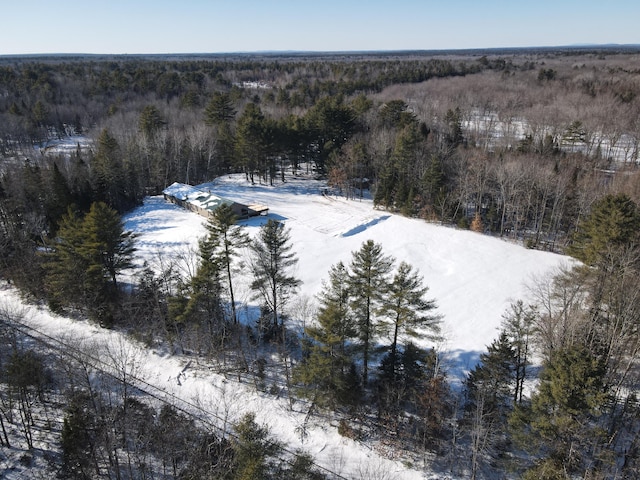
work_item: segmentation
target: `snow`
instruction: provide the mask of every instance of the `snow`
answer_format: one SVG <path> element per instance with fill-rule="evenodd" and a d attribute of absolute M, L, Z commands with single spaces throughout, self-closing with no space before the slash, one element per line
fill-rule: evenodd
<path fill-rule="evenodd" d="M 476 145 L 491 149 L 499 146 L 510 148 L 515 146 L 508 142 L 524 140 L 527 134 L 534 135 L 536 141 L 541 141 L 545 135 L 558 136 L 554 129 L 549 126 L 541 128 L 536 135 L 525 118 L 502 117 L 496 112 L 488 112 L 481 109 L 473 109 L 462 123 L 463 129 L 471 138 L 475 138 Z M 638 139 L 632 135 L 624 133 L 594 131 L 584 140 L 577 139 L 570 142 L 559 138 L 559 148 L 564 151 L 575 153 L 580 152 L 587 156 L 595 154 L 598 150 L 604 159 L 609 159 L 620 164 L 637 163 L 640 159 L 640 153 L 638 149 Z"/>
<path fill-rule="evenodd" d="M 436 300 L 439 314 L 443 315 L 443 329 L 446 334 L 446 347 L 457 375 L 474 366 L 478 356 L 497 335 L 503 314 L 512 302 L 527 298 L 529 286 L 534 278 L 539 278 L 570 261 L 568 257 L 541 251 L 526 249 L 517 244 L 465 230 L 460 230 L 405 217 L 374 209 L 371 199 L 347 200 L 343 197 L 321 195 L 324 182 L 305 179 L 294 180 L 274 186 L 247 184 L 243 176 L 228 176 L 199 187 L 225 198 L 244 203 L 260 203 L 269 206 L 270 215 L 243 221 L 249 234 L 253 236 L 268 217 L 283 221 L 290 232 L 295 251 L 299 259 L 296 274 L 303 282 L 299 292 L 302 297 L 312 298 L 320 291 L 330 266 L 340 261 L 348 265 L 354 252 L 367 240 L 371 239 L 382 245 L 384 253 L 409 263 L 422 274 L 429 289 L 428 296 Z M 203 219 L 157 197 L 150 197 L 142 208 L 126 218 L 126 228 L 139 233 L 138 242 L 150 264 L 160 254 L 171 256 L 178 249 L 187 250 L 197 248 L 197 241 L 205 232 Z"/>
<path fill-rule="evenodd" d="M 92 139 L 86 136 L 73 134 L 66 136 L 63 138 L 58 138 L 53 135 L 52 138 L 38 146 L 34 147 L 36 151 L 44 155 L 62 156 L 68 158 L 72 155 L 79 149 L 83 151 L 90 151 L 94 143 Z"/>
<path fill-rule="evenodd" d="M 310 315 L 300 315 L 302 303 L 311 303 L 319 291 L 331 265 L 341 261 L 348 265 L 354 252 L 369 238 L 381 244 L 385 254 L 407 262 L 420 271 L 443 319 L 444 342 L 436 346 L 447 356 L 450 376 L 458 379 L 477 362 L 478 356 L 497 335 L 503 314 L 511 302 L 527 298 L 527 284 L 535 277 L 546 276 L 569 261 L 567 257 L 533 250 L 495 238 L 400 216 L 374 209 L 371 200 L 347 200 L 341 197 L 322 195 L 323 182 L 307 179 L 294 179 L 275 186 L 248 185 L 242 176 L 228 176 L 199 187 L 226 198 L 247 204 L 258 203 L 269 206 L 270 215 L 241 221 L 250 235 L 254 235 L 269 217 L 284 222 L 299 260 L 296 274 L 302 281 L 298 302 L 292 305 L 292 318 L 302 323 L 311 321 Z M 317 463 L 348 478 L 443 478 L 439 475 L 409 469 L 398 460 L 387 459 L 369 446 L 340 436 L 336 427 L 314 418 L 305 426 L 308 405 L 301 401 L 294 402 L 292 409 L 288 400 L 256 391 L 255 387 L 188 365 L 180 357 L 138 346 L 118 333 L 56 315 L 45 309 L 24 305 L 14 290 L 6 288 L 0 292 L 1 308 L 20 309 L 25 322 L 53 336 L 73 340 L 74 344 L 91 343 L 96 348 L 121 348 L 125 343 L 135 350 L 139 372 L 135 375 L 166 393 L 202 407 L 227 423 L 236 421 L 247 411 L 255 411 L 259 423 L 268 425 L 272 434 L 292 451 L 301 448 L 315 457 Z M 148 197 L 140 208 L 125 217 L 125 228 L 137 233 L 137 263 L 159 268 L 159 263 L 178 258 L 185 269 L 193 268 L 188 259 L 205 231 L 203 218 L 157 197 Z M 251 305 L 247 282 L 239 282 L 237 298 L 250 310 Z M 307 436 L 300 435 L 304 424 Z"/>

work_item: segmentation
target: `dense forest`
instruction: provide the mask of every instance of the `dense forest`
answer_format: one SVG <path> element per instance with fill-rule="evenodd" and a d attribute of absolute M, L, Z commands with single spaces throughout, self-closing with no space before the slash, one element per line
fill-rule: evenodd
<path fill-rule="evenodd" d="M 61 313 L 89 318 L 105 327 L 127 329 L 146 342 L 165 342 L 181 352 L 196 352 L 225 370 L 232 366 L 268 392 L 267 377 L 281 375 L 290 394 L 308 398 L 317 409 L 337 415 L 343 435 L 374 437 L 400 451 L 429 452 L 440 467 L 471 478 L 490 478 L 498 472 L 517 478 L 636 478 L 640 473 L 639 409 L 640 367 L 640 254 L 640 50 L 604 48 L 372 54 L 225 56 L 0 57 L 0 275 L 31 299 Z M 201 240 L 193 274 L 185 279 L 168 266 L 165 272 L 145 270 L 136 285 L 123 287 L 118 275 L 131 266 L 136 235 L 124 231 L 120 216 L 175 182 L 198 184 L 228 173 L 243 173 L 249 183 L 275 184 L 304 173 L 326 179 L 330 188 L 350 199 L 371 194 L 377 208 L 508 239 L 526 247 L 570 254 L 581 264 L 534 288 L 535 303 L 514 302 L 504 316 L 503 330 L 459 388 L 451 388 L 435 351 L 397 342 L 398 334 L 439 333 L 439 320 L 420 274 L 372 241 L 363 244 L 349 265 L 334 264 L 321 294 L 315 324 L 300 339 L 289 333 L 283 307 L 295 293 L 295 248 L 283 223 L 267 222 L 256 239 L 248 239 L 229 210 L 221 208 L 207 224 L 207 236 Z M 36 403 L 65 405 L 60 443 L 63 457 L 52 461 L 60 478 L 331 478 L 302 453 L 282 461 L 281 450 L 249 415 L 234 428 L 234 436 L 208 432 L 205 425 L 168 405 L 157 411 L 127 390 L 126 378 L 113 396 L 101 375 L 88 375 L 83 358 L 50 361 L 29 342 L 16 341 L 11 318 L 2 318 L 0 443 L 10 446 L 4 423 L 19 425 L 29 450 Z M 255 326 L 238 322 L 233 284 L 240 249 L 251 252 L 252 287 L 262 312 Z M 269 349 L 282 359 L 275 372 L 267 372 L 260 353 Z M 383 352 L 375 347 L 382 328 L 390 329 L 393 342 Z M 531 391 L 533 355 L 542 359 L 537 386 Z M 62 151 L 56 146 L 71 139 L 76 147 Z"/>

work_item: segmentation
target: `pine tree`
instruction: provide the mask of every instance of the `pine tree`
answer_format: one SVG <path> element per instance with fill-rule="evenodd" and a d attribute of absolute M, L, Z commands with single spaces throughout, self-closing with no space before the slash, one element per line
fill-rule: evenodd
<path fill-rule="evenodd" d="M 537 391 L 532 395 L 530 408 L 518 407 L 510 419 L 511 425 L 524 434 L 518 438 L 528 447 L 534 447 L 546 456 L 545 462 L 568 475 L 580 472 L 590 477 L 607 454 L 608 435 L 598 425 L 598 418 L 603 414 L 608 396 L 604 378 L 606 368 L 603 359 L 597 358 L 584 346 L 576 345 L 570 347 L 553 351 L 543 367 Z"/>
<path fill-rule="evenodd" d="M 111 207 L 121 212 L 132 206 L 134 201 L 126 191 L 126 177 L 121 155 L 120 148 L 117 141 L 108 130 L 104 129 L 100 134 L 97 141 L 97 149 L 91 163 L 91 167 L 92 181 L 95 193 L 97 199 L 106 203 Z"/>
<path fill-rule="evenodd" d="M 416 412 L 419 408 L 420 396 L 433 378 L 434 374 L 432 364 L 436 353 L 418 347 L 410 341 L 399 352 L 395 358 L 389 353 L 384 356 L 379 367 L 379 375 L 376 382 L 379 417 L 386 419 L 390 426 L 398 433 L 407 411 Z"/>
<path fill-rule="evenodd" d="M 58 167 L 58 163 L 54 163 L 53 170 L 50 181 L 49 195 L 47 196 L 46 209 L 46 214 L 49 226 L 51 236 L 55 236 L 58 223 L 62 217 L 66 212 L 68 207 L 73 204 L 73 197 L 66 179 Z"/>
<path fill-rule="evenodd" d="M 356 115 L 352 108 L 344 104 L 342 96 L 325 96 L 316 102 L 313 107 L 308 110 L 304 118 L 310 142 L 314 144 L 314 151 L 317 170 L 325 173 L 328 160 L 339 151 L 355 131 L 356 123 Z"/>
<path fill-rule="evenodd" d="M 145 106 L 140 115 L 138 123 L 138 129 L 149 138 L 152 138 L 162 127 L 166 123 L 162 117 L 158 109 L 153 104 Z"/>
<path fill-rule="evenodd" d="M 572 239 L 572 243 L 566 252 L 589 265 L 595 265 L 609 249 L 628 246 L 638 242 L 640 227 L 640 212 L 636 204 L 625 194 L 614 195 L 610 194 L 595 202 L 590 213 L 579 225 L 577 230 Z"/>
<path fill-rule="evenodd" d="M 312 387 L 314 401 L 321 405 L 331 405 L 344 403 L 351 398 L 348 391 L 358 386 L 348 383 L 349 368 L 352 363 L 352 353 L 348 347 L 348 341 L 356 337 L 356 333 L 353 315 L 349 307 L 348 272 L 343 263 L 339 262 L 330 269 L 328 282 L 324 284 L 323 291 L 319 294 L 320 306 L 317 317 L 317 325 L 306 327 L 305 334 L 308 338 L 308 353 L 296 370 L 296 378 L 308 388 Z"/>
<path fill-rule="evenodd" d="M 487 456 L 494 456 L 500 449 L 500 443 L 504 444 L 507 432 L 507 419 L 512 407 L 514 376 L 514 352 L 512 344 L 505 333 L 501 332 L 500 336 L 488 347 L 487 352 L 480 355 L 480 363 L 470 371 L 465 382 L 466 401 L 465 406 L 465 420 L 463 424 L 471 442 L 471 461 L 472 478 L 476 478 L 477 472 Z"/>
<path fill-rule="evenodd" d="M 225 317 L 223 312 L 221 279 L 223 272 L 220 259 L 215 254 L 216 243 L 212 242 L 209 238 L 204 238 L 199 243 L 199 260 L 196 272 L 184 289 L 182 301 L 174 301 L 171 305 L 171 312 L 177 323 L 195 325 L 197 329 L 202 325 L 206 326 L 210 341 L 224 339 L 226 330 Z"/>
<path fill-rule="evenodd" d="M 248 103 L 239 119 L 236 133 L 235 146 L 236 158 L 240 166 L 244 171 L 248 178 L 254 184 L 254 175 L 263 161 L 265 161 L 267 154 L 266 121 L 264 116 L 258 105 L 252 103 Z"/>
<path fill-rule="evenodd" d="M 95 446 L 95 427 L 93 420 L 86 410 L 85 403 L 88 399 L 83 394 L 76 394 L 70 400 L 65 410 L 60 442 L 62 450 L 62 470 L 64 478 L 84 480 L 92 478 L 93 469 L 91 464 Z"/>
<path fill-rule="evenodd" d="M 221 92 L 215 92 L 206 107 L 204 113 L 205 119 L 205 123 L 212 126 L 215 125 L 229 124 L 235 117 L 236 113 L 231 100 L 228 94 Z"/>
<path fill-rule="evenodd" d="M 446 128 L 445 133 L 445 142 L 451 147 L 456 147 L 464 141 L 462 126 L 462 113 L 459 107 L 454 108 L 456 109 L 450 109 L 446 112 L 445 117 Z"/>
<path fill-rule="evenodd" d="M 390 128 L 397 128 L 401 129 L 407 125 L 413 123 L 417 123 L 415 114 L 411 112 L 405 101 L 396 99 L 387 102 L 381 107 L 379 115 L 384 126 Z"/>
<path fill-rule="evenodd" d="M 514 358 L 514 396 L 513 400 L 514 404 L 518 404 L 522 402 L 524 387 L 524 383 L 527 378 L 530 361 L 530 355 L 531 343 L 535 328 L 534 324 L 536 313 L 535 307 L 525 307 L 521 300 L 511 305 L 510 309 L 503 317 L 502 329 L 507 336 L 513 348 Z"/>
<path fill-rule="evenodd" d="M 355 314 L 358 333 L 358 337 L 363 358 L 363 383 L 366 387 L 368 380 L 368 369 L 370 356 L 374 343 L 381 333 L 381 326 L 378 313 L 388 292 L 388 276 L 393 264 L 393 258 L 383 255 L 381 245 L 377 244 L 372 240 L 368 240 L 361 246 L 360 250 L 352 253 L 352 260 L 350 266 L 351 274 L 349 280 L 349 285 L 352 297 L 351 306 Z"/>
<path fill-rule="evenodd" d="M 218 160 L 215 164 L 215 170 L 210 169 L 209 174 L 216 174 L 227 173 L 229 168 L 237 161 L 242 166 L 249 165 L 250 161 L 244 155 L 252 155 L 248 140 L 246 138 L 242 140 L 244 142 L 242 146 L 236 144 L 236 136 L 234 130 L 234 120 L 237 112 L 234 108 L 231 98 L 227 93 L 215 92 L 206 107 L 204 113 L 205 123 L 211 127 L 214 133 L 216 155 Z M 241 130 L 243 135 L 247 134 L 247 125 L 245 124 Z M 242 122 L 248 122 L 245 117 Z M 251 160 L 257 160 L 256 157 Z"/>
<path fill-rule="evenodd" d="M 135 251 L 134 243 L 135 235 L 129 231 L 124 231 L 124 226 L 118 213 L 103 202 L 94 202 L 82 223 L 84 241 L 79 251 L 87 258 L 94 258 L 95 264 L 90 266 L 89 270 L 100 270 L 104 276 L 111 280 L 113 290 L 117 292 L 117 277 L 118 273 L 133 266 L 132 257 Z"/>
<path fill-rule="evenodd" d="M 216 261 L 226 278 L 226 286 L 230 297 L 231 313 L 231 319 L 234 324 L 238 322 L 237 316 L 234 291 L 233 286 L 234 258 L 238 256 L 239 250 L 249 245 L 249 238 L 241 226 L 237 224 L 237 217 L 230 206 L 226 204 L 223 204 L 214 211 L 213 215 L 208 221 L 206 225 L 208 237 L 203 241 L 210 244 L 211 256 L 210 261 Z"/>
<path fill-rule="evenodd" d="M 389 319 L 392 339 L 389 349 L 392 372 L 391 381 L 395 383 L 398 339 L 403 336 L 414 338 L 439 332 L 439 323 L 440 317 L 430 313 L 436 306 L 435 301 L 424 299 L 429 287 L 423 287 L 423 279 L 407 262 L 401 262 L 394 276 L 381 309 L 381 314 Z"/>
<path fill-rule="evenodd" d="M 88 272 L 89 262 L 80 254 L 80 247 L 84 240 L 81 234 L 82 219 L 78 212 L 68 207 L 67 213 L 62 217 L 58 227 L 58 235 L 50 252 L 46 253 L 44 264 L 47 276 L 45 285 L 50 305 L 55 311 L 69 304 L 80 305 L 88 303 L 90 284 L 88 280 Z"/>
<path fill-rule="evenodd" d="M 248 413 L 235 425 L 236 439 L 233 446 L 234 450 L 233 480 L 264 480 L 273 478 L 275 468 L 273 459 L 283 448 L 276 442 L 269 438 L 269 428 L 256 424 L 254 413 Z"/>
<path fill-rule="evenodd" d="M 435 211 L 445 203 L 446 193 L 446 182 L 447 178 L 443 166 L 443 162 L 438 155 L 432 154 L 428 167 L 422 177 L 423 195 L 427 205 Z M 443 212 L 441 208 L 441 220 L 444 221 Z"/>
<path fill-rule="evenodd" d="M 288 301 L 290 296 L 301 283 L 289 272 L 297 263 L 297 258 L 293 252 L 289 232 L 283 223 L 270 219 L 261 228 L 259 233 L 250 246 L 252 253 L 251 271 L 254 277 L 250 287 L 255 293 L 257 298 L 262 298 L 271 318 L 270 325 L 276 329 L 283 326 L 282 310 Z"/>
<path fill-rule="evenodd" d="M 413 204 L 412 190 L 417 179 L 415 178 L 414 168 L 420 147 L 424 139 L 416 123 L 410 123 L 402 129 L 396 138 L 394 148 L 391 154 L 390 175 L 393 177 L 392 206 L 397 209 L 404 210 L 402 214 L 410 214 Z"/>
<path fill-rule="evenodd" d="M 483 414 L 488 414 L 494 419 L 504 421 L 504 416 L 512 404 L 515 379 L 514 373 L 515 365 L 515 353 L 513 345 L 505 332 L 501 332 L 498 339 L 494 340 L 484 353 L 480 354 L 479 363 L 469 373 L 465 383 L 467 399 L 467 408 L 472 411 L 478 402 L 483 403 Z"/>
<path fill-rule="evenodd" d="M 46 262 L 47 276 L 47 288 L 53 305 L 60 307 L 66 304 L 87 308 L 99 317 L 113 305 L 118 293 L 117 276 L 121 271 L 131 267 L 134 248 L 134 234 L 125 231 L 118 213 L 102 202 L 92 204 L 90 210 L 83 218 L 71 208 L 61 220 L 56 240 Z"/>

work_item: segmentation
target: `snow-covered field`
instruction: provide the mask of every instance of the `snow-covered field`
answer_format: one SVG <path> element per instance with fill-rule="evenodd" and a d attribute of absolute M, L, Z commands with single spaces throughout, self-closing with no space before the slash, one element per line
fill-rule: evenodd
<path fill-rule="evenodd" d="M 283 221 L 290 230 L 294 248 L 299 260 L 296 273 L 303 283 L 299 292 L 302 298 L 312 299 L 320 291 L 330 266 L 342 260 L 348 266 L 353 253 L 369 238 L 381 244 L 385 254 L 407 262 L 420 271 L 429 290 L 428 296 L 436 300 L 439 314 L 443 315 L 443 327 L 446 344 L 440 347 L 447 351 L 457 371 L 474 365 L 478 356 L 497 335 L 503 314 L 511 303 L 519 299 L 525 300 L 532 281 L 569 262 L 569 258 L 555 254 L 526 249 L 519 245 L 469 231 L 436 225 L 374 209 L 371 200 L 347 200 L 342 197 L 321 195 L 323 182 L 305 179 L 295 180 L 273 186 L 249 185 L 241 175 L 220 178 L 204 187 L 221 196 L 243 203 L 259 203 L 269 206 L 269 217 Z M 197 246 L 197 241 L 205 232 L 203 218 L 166 202 L 160 197 L 152 197 L 145 200 L 145 205 L 126 218 L 126 228 L 140 234 L 138 242 L 140 258 L 154 264 L 160 256 L 168 257 Z M 251 236 L 267 218 L 259 217 L 242 222 Z M 248 301 L 248 292 L 240 287 L 241 295 Z"/>
<path fill-rule="evenodd" d="M 291 305 L 291 316 L 301 323 L 311 321 L 308 308 L 321 288 L 330 266 L 341 260 L 348 264 L 354 251 L 370 238 L 382 245 L 384 253 L 408 262 L 420 271 L 443 319 L 443 332 L 446 338 L 438 347 L 447 357 L 451 376 L 457 378 L 477 361 L 478 356 L 497 335 L 503 314 L 511 302 L 527 298 L 527 286 L 533 278 L 548 275 L 557 267 L 568 262 L 568 257 L 532 250 L 494 238 L 399 216 L 374 209 L 371 200 L 350 200 L 320 194 L 324 183 L 307 179 L 294 180 L 274 186 L 248 185 L 241 175 L 217 179 L 204 187 L 219 195 L 243 203 L 259 203 L 269 206 L 269 217 L 283 221 L 290 230 L 292 242 L 299 260 L 296 274 L 302 281 L 298 300 Z M 370 447 L 340 436 L 335 426 L 312 420 L 306 427 L 307 436 L 300 436 L 307 412 L 302 402 L 295 402 L 292 410 L 288 401 L 257 392 L 253 388 L 215 374 L 204 374 L 201 369 L 187 368 L 181 358 L 129 345 L 139 367 L 137 375 L 156 387 L 191 402 L 198 403 L 211 412 L 232 422 L 248 411 L 256 412 L 258 422 L 269 426 L 272 434 L 292 450 L 302 448 L 315 457 L 317 463 L 348 478 L 395 478 L 410 479 L 442 477 L 408 469 L 402 462 L 386 459 Z M 125 217 L 125 227 L 137 233 L 138 262 L 152 265 L 185 255 L 204 234 L 204 218 L 166 202 L 160 197 L 151 197 L 138 209 Z M 95 342 L 105 348 L 122 348 L 124 341 L 118 333 L 89 326 L 86 322 L 75 322 L 34 307 L 18 306 L 20 300 L 13 290 L 0 291 L 2 308 L 21 309 L 26 322 L 42 330 L 78 342 Z M 259 217 L 242 222 L 251 236 L 267 218 Z M 251 307 L 250 296 L 246 285 L 238 284 L 239 300 Z"/>

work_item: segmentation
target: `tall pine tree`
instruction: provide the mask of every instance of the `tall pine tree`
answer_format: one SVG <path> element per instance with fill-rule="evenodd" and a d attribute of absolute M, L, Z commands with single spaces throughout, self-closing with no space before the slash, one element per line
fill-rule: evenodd
<path fill-rule="evenodd" d="M 251 289 L 255 292 L 256 298 L 261 298 L 271 319 L 270 324 L 273 328 L 283 327 L 282 311 L 290 296 L 300 284 L 300 280 L 291 274 L 291 270 L 297 263 L 297 258 L 293 252 L 289 231 L 283 223 L 270 219 L 261 228 L 259 233 L 250 246 L 252 253 L 251 267 L 253 278 Z"/>
<path fill-rule="evenodd" d="M 328 282 L 324 283 L 323 290 L 319 295 L 320 305 L 316 324 L 305 329 L 308 354 L 302 361 L 296 372 L 297 380 L 311 390 L 314 401 L 321 405 L 330 405 L 352 403 L 357 387 L 349 382 L 349 374 L 353 359 L 348 342 L 356 337 L 356 331 L 354 317 L 349 305 L 350 297 L 348 286 L 349 273 L 343 263 L 339 262 L 330 269 Z"/>
<path fill-rule="evenodd" d="M 381 333 L 381 327 L 379 311 L 384 302 L 389 289 L 388 284 L 388 277 L 392 267 L 394 259 L 383 254 L 381 245 L 377 244 L 372 240 L 368 240 L 361 246 L 360 250 L 353 252 L 350 266 L 351 274 L 349 280 L 352 298 L 351 305 L 355 315 L 363 363 L 363 384 L 367 386 L 369 362 L 374 343 Z"/>
<path fill-rule="evenodd" d="M 381 312 L 390 322 L 391 337 L 392 341 L 389 350 L 392 382 L 395 382 L 398 359 L 397 351 L 399 338 L 405 336 L 411 338 L 439 333 L 439 316 L 430 313 L 436 308 L 435 301 L 424 299 L 429 287 L 423 286 L 423 279 L 407 262 L 401 262 L 389 286 L 388 294 L 381 308 Z"/>
<path fill-rule="evenodd" d="M 237 316 L 235 298 L 233 286 L 234 259 L 238 256 L 240 249 L 248 246 L 250 242 L 249 238 L 241 226 L 237 224 L 237 218 L 231 207 L 227 204 L 223 204 L 215 210 L 213 215 L 208 221 L 206 225 L 208 236 L 203 242 L 210 245 L 206 246 L 210 252 L 211 258 L 208 260 L 218 262 L 219 267 L 222 271 L 222 274 L 225 278 L 226 286 L 229 296 L 231 311 L 231 319 L 234 324 L 238 322 Z"/>

